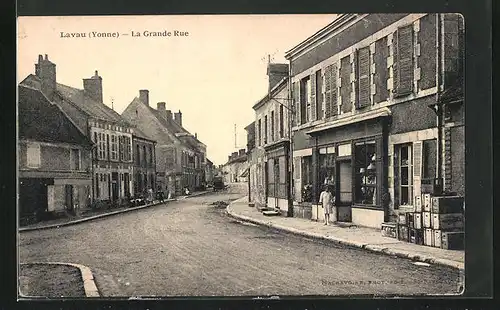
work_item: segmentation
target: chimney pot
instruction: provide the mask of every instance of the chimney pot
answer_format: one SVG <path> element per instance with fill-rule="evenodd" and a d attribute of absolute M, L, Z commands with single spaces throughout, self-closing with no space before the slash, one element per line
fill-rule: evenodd
<path fill-rule="evenodd" d="M 157 110 L 160 111 L 165 111 L 166 109 L 166 103 L 164 102 L 158 102 L 157 105 Z"/>
<path fill-rule="evenodd" d="M 40 62 L 43 61 L 43 56 L 40 54 L 38 57 L 38 61 Z"/>
<path fill-rule="evenodd" d="M 95 70 L 95 76 L 98 77 L 99 75 L 98 74 L 98 70 Z"/>
<path fill-rule="evenodd" d="M 45 60 L 48 60 L 48 56 L 49 55 L 45 54 Z"/>
<path fill-rule="evenodd" d="M 85 93 L 98 102 L 103 103 L 102 79 L 97 78 L 98 74 L 97 70 L 95 70 L 95 76 L 90 78 L 84 79 L 83 80 L 83 84 Z"/>

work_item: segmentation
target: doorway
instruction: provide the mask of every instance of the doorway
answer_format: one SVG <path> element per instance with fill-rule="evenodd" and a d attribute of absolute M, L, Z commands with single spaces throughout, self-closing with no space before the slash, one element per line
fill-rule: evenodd
<path fill-rule="evenodd" d="M 118 180 L 118 172 L 112 172 L 111 175 L 111 186 L 112 198 L 111 196 L 112 201 L 116 201 L 117 200 L 119 196 Z"/>
<path fill-rule="evenodd" d="M 339 184 L 336 195 L 337 197 L 337 217 L 338 221 L 345 222 L 352 222 L 352 212 L 351 208 L 352 204 L 352 166 L 351 159 L 344 159 L 342 160 L 337 160 L 337 167 L 338 175 L 337 184 Z"/>
<path fill-rule="evenodd" d="M 67 185 L 69 184 L 65 185 L 65 204 L 68 211 L 72 213 L 74 212 L 73 189 L 73 185 Z"/>

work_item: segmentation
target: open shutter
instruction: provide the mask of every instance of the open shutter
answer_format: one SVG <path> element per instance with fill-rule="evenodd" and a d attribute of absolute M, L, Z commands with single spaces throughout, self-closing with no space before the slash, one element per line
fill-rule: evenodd
<path fill-rule="evenodd" d="M 397 95 L 404 95 L 412 92 L 413 90 L 414 69 L 413 52 L 413 25 L 409 25 L 404 27 L 399 28 L 396 32 L 394 51 L 395 55 L 394 64 L 394 73 L 395 91 Z"/>
<path fill-rule="evenodd" d="M 301 163 L 302 158 L 300 157 L 295 157 L 293 158 L 294 172 L 294 181 L 293 179 L 294 185 L 294 193 L 295 201 L 300 202 L 302 201 L 302 182 L 301 178 L 302 174 Z"/>
<path fill-rule="evenodd" d="M 356 104 L 357 108 L 362 108 L 370 105 L 370 51 L 368 46 L 357 51 L 356 56 L 357 61 L 356 65 L 356 75 L 357 79 L 356 83 L 357 89 Z"/>
<path fill-rule="evenodd" d="M 324 86 L 325 92 L 325 110 L 324 112 L 325 118 L 329 118 L 332 115 L 331 110 L 331 106 L 332 100 L 331 88 L 332 66 L 328 66 L 324 71 L 324 80 L 325 82 Z"/>
<path fill-rule="evenodd" d="M 334 116 L 338 114 L 338 84 L 337 86 L 338 79 L 338 69 L 336 64 L 332 64 L 330 67 L 331 74 L 330 75 L 330 83 L 331 95 L 330 104 L 331 110 L 329 115 Z"/>
<path fill-rule="evenodd" d="M 420 197 L 421 193 L 421 189 L 422 167 L 422 151 L 423 145 L 422 141 L 418 141 L 413 143 L 413 184 L 414 196 L 416 197 Z"/>
<path fill-rule="evenodd" d="M 311 106 L 311 121 L 317 120 L 317 113 L 316 107 L 317 103 L 316 98 L 317 100 L 316 91 L 316 82 L 317 84 L 316 78 L 316 74 L 314 73 L 310 75 L 311 90 L 310 94 Z"/>
<path fill-rule="evenodd" d="M 295 118 L 293 124 L 296 126 L 301 124 L 301 115 L 300 96 L 300 82 L 298 81 L 293 83 L 293 89 L 292 87 L 293 93 L 293 98 L 295 113 Z"/>

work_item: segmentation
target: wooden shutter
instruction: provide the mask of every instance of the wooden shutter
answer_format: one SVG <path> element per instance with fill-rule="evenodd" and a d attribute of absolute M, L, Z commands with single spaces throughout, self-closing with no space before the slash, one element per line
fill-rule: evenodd
<path fill-rule="evenodd" d="M 325 113 L 324 111 L 325 118 L 329 118 L 332 114 L 331 108 L 332 98 L 331 80 L 332 78 L 332 66 L 327 66 L 329 67 L 326 67 L 324 72 L 325 90 Z"/>
<path fill-rule="evenodd" d="M 316 85 L 317 81 L 316 80 L 316 74 L 314 73 L 310 75 L 310 85 L 311 90 L 310 94 L 311 106 L 311 111 L 310 116 L 311 114 L 311 119 L 308 121 L 313 121 L 317 119 L 317 115 L 316 104 L 317 106 Z"/>
<path fill-rule="evenodd" d="M 295 113 L 295 118 L 293 124 L 296 126 L 301 124 L 301 114 L 300 95 L 300 81 L 298 81 L 293 83 L 292 89 L 293 93 L 293 98 Z"/>
<path fill-rule="evenodd" d="M 418 141 L 413 143 L 413 155 L 412 153 L 413 159 L 413 192 L 415 197 L 419 197 L 421 194 L 421 189 L 422 167 L 422 151 L 423 145 L 422 141 Z"/>
<path fill-rule="evenodd" d="M 410 93 L 413 91 L 414 68 L 413 59 L 413 24 L 400 28 L 396 31 L 396 35 L 394 49 L 395 54 L 394 63 L 394 75 L 395 91 L 397 95 L 402 95 Z"/>
<path fill-rule="evenodd" d="M 294 178 L 293 183 L 294 181 L 294 191 L 295 201 L 300 202 L 302 201 L 302 186 L 301 177 L 302 173 L 301 164 L 302 158 L 300 157 L 295 157 L 293 158 L 294 172 Z"/>
<path fill-rule="evenodd" d="M 338 84 L 337 86 L 338 78 L 338 69 L 336 64 L 332 64 L 330 67 L 331 72 L 330 79 L 330 88 L 331 92 L 330 105 L 330 116 L 334 116 L 338 114 Z"/>
<path fill-rule="evenodd" d="M 370 51 L 368 46 L 357 51 L 356 56 L 356 79 L 357 77 L 356 86 L 357 93 L 356 99 L 356 103 L 357 108 L 362 108 L 370 105 Z"/>

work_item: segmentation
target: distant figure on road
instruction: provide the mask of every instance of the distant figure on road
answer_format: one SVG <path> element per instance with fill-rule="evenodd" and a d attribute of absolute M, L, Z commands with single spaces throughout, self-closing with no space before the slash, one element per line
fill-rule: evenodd
<path fill-rule="evenodd" d="M 332 206 L 334 202 L 334 198 L 330 191 L 329 187 L 325 184 L 324 190 L 320 193 L 319 203 L 321 203 L 324 209 L 325 221 L 324 225 L 329 225 L 330 215 Z"/>

